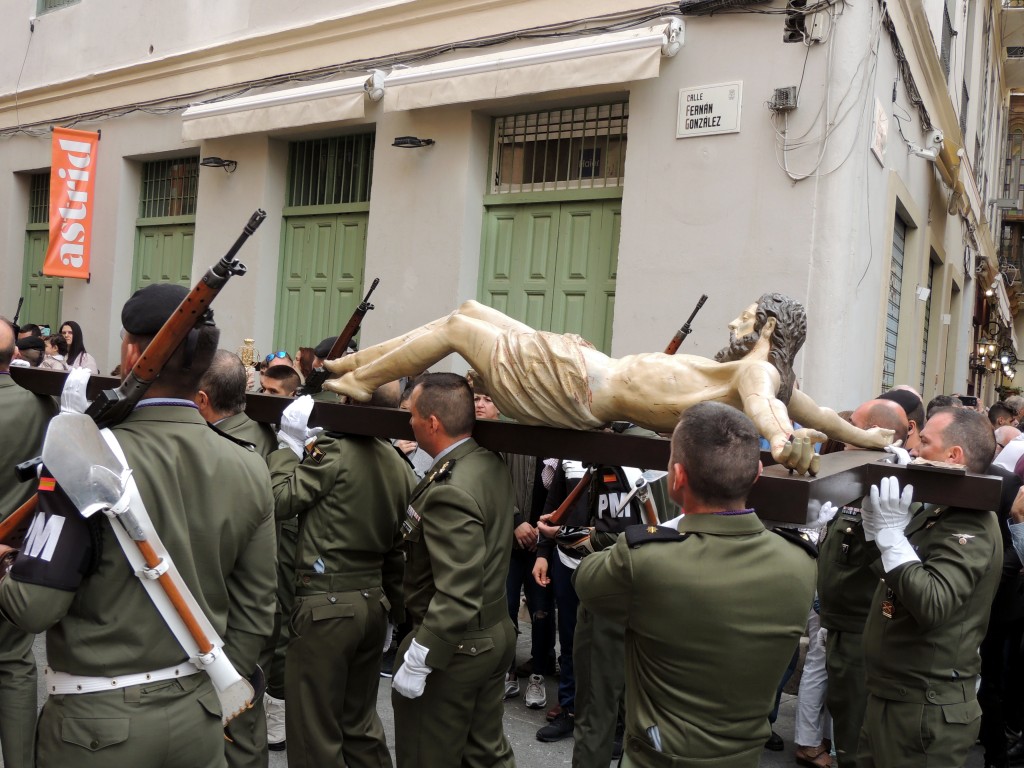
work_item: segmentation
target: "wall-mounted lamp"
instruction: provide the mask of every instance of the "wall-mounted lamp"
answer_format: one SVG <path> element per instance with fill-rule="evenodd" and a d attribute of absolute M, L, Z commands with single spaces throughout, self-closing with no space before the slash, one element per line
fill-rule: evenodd
<path fill-rule="evenodd" d="M 984 295 L 987 297 L 992 297 L 994 294 L 994 290 L 991 285 L 985 290 Z"/>
<path fill-rule="evenodd" d="M 415 136 L 401 136 L 395 138 L 392 146 L 403 148 L 419 148 L 435 144 L 435 140 L 428 138 L 422 139 Z"/>
<path fill-rule="evenodd" d="M 210 156 L 201 159 L 200 164 L 201 166 L 222 168 L 228 173 L 234 172 L 237 167 L 237 162 L 233 160 L 225 159 L 215 156 Z"/>

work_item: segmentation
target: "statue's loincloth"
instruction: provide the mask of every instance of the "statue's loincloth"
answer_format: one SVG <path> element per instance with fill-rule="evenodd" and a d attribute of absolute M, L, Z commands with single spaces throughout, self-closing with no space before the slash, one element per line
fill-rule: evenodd
<path fill-rule="evenodd" d="M 509 330 L 500 335 L 491 356 L 490 374 L 486 381 L 492 398 L 503 415 L 525 424 L 544 425 L 578 429 L 593 429 L 604 425 L 591 414 L 588 378 L 581 347 L 592 345 L 580 336 L 573 334 L 559 334 L 540 331 L 524 332 Z"/>

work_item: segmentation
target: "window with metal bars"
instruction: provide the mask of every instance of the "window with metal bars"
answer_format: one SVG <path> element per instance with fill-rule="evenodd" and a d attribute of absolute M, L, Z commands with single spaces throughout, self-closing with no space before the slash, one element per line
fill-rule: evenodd
<path fill-rule="evenodd" d="M 623 186 L 623 171 L 628 129 L 628 101 L 608 104 L 517 114 L 496 118 L 494 125 L 494 143 L 491 193 L 511 193 L 590 188 L 619 187 Z"/>
<path fill-rule="evenodd" d="M 950 72 L 951 52 L 954 33 L 949 12 L 948 3 L 944 3 L 943 16 L 940 58 L 944 73 L 948 80 Z"/>
<path fill-rule="evenodd" d="M 1024 133 L 1018 128 L 1008 135 L 1007 142 L 1007 153 L 1004 166 L 1003 193 L 1003 198 L 1016 198 L 1020 195 L 1022 186 L 1022 150 L 1024 150 Z"/>
<path fill-rule="evenodd" d="M 1012 46 L 1006 48 L 1007 58 L 1024 58 L 1024 46 Z"/>
<path fill-rule="evenodd" d="M 81 0 L 38 0 L 37 13 L 43 13 L 49 11 L 54 10 L 78 3 Z"/>
<path fill-rule="evenodd" d="M 375 141 L 375 133 L 365 133 L 290 143 L 289 149 L 289 175 L 287 201 L 288 206 L 315 206 L 370 202 Z"/>
<path fill-rule="evenodd" d="M 882 390 L 887 391 L 894 386 L 894 382 L 900 313 L 905 245 L 907 229 L 906 223 L 897 215 L 894 224 L 891 266 L 883 356 Z"/>
<path fill-rule="evenodd" d="M 190 157 L 148 162 L 143 165 L 142 184 L 140 199 L 139 217 L 144 219 L 177 216 L 194 216 L 196 212 L 199 163 L 198 157 Z"/>
<path fill-rule="evenodd" d="M 961 131 L 961 135 L 966 140 L 967 123 L 968 115 L 969 96 L 966 82 L 962 82 L 962 97 L 960 107 L 959 123 Z"/>
<path fill-rule="evenodd" d="M 29 205 L 29 224 L 47 224 L 49 217 L 49 206 L 50 172 L 32 174 L 30 178 Z"/>

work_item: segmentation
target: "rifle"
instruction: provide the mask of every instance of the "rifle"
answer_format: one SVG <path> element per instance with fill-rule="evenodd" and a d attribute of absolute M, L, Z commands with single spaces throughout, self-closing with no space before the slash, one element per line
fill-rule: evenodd
<path fill-rule="evenodd" d="M 561 521 L 586 488 L 589 487 L 591 481 L 597 469 L 596 465 L 588 466 L 584 474 L 576 485 L 557 509 L 549 515 L 548 524 L 554 526 L 560 525 Z"/>
<path fill-rule="evenodd" d="M 23 305 L 24 299 L 22 295 L 19 299 L 17 307 L 12 322 L 14 328 L 15 336 L 17 336 L 20 332 L 20 327 L 18 324 L 19 315 Z"/>
<path fill-rule="evenodd" d="M 364 298 L 354 311 L 347 324 L 337 338 L 324 360 L 332 360 L 342 356 L 353 338 L 360 328 L 361 323 L 367 312 L 375 308 L 368 300 L 379 283 L 381 279 L 375 278 Z M 315 395 L 322 391 L 323 385 L 330 376 L 330 372 L 322 367 L 314 370 L 307 379 L 299 394 L 304 395 Z"/>
<path fill-rule="evenodd" d="M 242 245 L 267 216 L 263 209 L 258 209 L 245 226 L 242 233 L 229 250 L 198 282 L 152 340 L 118 389 L 104 390 L 92 403 L 86 412 L 101 428 L 117 423 L 127 416 L 157 377 L 169 358 L 186 337 L 231 276 L 245 274 L 247 268 L 234 257 Z M 0 542 L 4 542 L 18 531 L 27 528 L 28 519 L 36 505 L 38 498 L 34 495 L 0 523 Z"/>
<path fill-rule="evenodd" d="M 665 349 L 665 354 L 670 355 L 674 355 L 691 331 L 690 325 L 708 297 L 707 295 L 701 295 L 699 301 L 691 314 L 684 324 L 676 333 Z"/>

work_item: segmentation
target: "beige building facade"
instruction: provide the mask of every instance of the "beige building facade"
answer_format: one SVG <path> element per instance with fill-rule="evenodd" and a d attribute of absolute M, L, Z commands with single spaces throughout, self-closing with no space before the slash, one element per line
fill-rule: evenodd
<path fill-rule="evenodd" d="M 230 284 L 214 305 L 226 348 L 254 337 L 261 352 L 312 344 L 340 326 L 374 276 L 382 278 L 361 337 L 364 344 L 387 338 L 450 311 L 466 298 L 481 299 L 539 327 L 580 332 L 614 355 L 663 349 L 703 292 L 710 296 L 683 351 L 709 356 L 726 344 L 726 323 L 765 291 L 782 291 L 805 302 L 811 327 L 796 369 L 803 387 L 823 404 L 848 409 L 894 384 L 909 383 L 925 394 L 977 391 L 989 401 L 1005 376 L 976 373 L 979 332 L 1015 346 L 1016 286 L 1005 280 L 997 252 L 1010 93 L 1018 74 L 1005 55 L 1018 10 L 982 0 L 823 2 L 708 0 L 661 5 L 613 0 L 278 2 L 264 0 L 131 6 L 112 0 L 17 0 L 0 34 L 10 65 L 0 74 L 0 309 L 9 316 L 24 291 L 36 291 L 30 251 L 42 238 L 37 201 L 50 161 L 50 126 L 101 130 L 90 280 L 64 279 L 55 316 L 81 322 L 91 351 L 108 370 L 117 362 L 119 307 L 135 286 L 154 279 L 196 280 L 231 244 L 254 209 L 265 208 L 269 217 L 242 252 L 250 273 Z M 226 167 L 199 164 L 210 157 L 233 162 Z"/>

